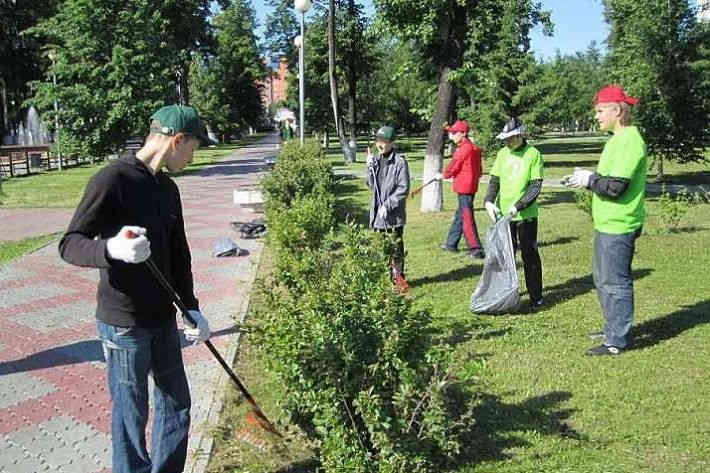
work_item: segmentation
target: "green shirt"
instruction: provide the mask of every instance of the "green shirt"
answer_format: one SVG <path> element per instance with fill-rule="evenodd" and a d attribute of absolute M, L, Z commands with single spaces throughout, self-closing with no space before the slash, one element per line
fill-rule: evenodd
<path fill-rule="evenodd" d="M 592 202 L 592 213 L 595 229 L 600 232 L 614 234 L 621 234 L 633 232 L 643 225 L 645 217 L 644 205 L 647 170 L 647 149 L 646 144 L 635 126 L 628 126 L 612 136 L 604 147 L 597 169 L 597 173 L 604 177 L 622 178 L 630 180 L 628 188 L 622 195 L 615 199 L 594 194 Z"/>
<path fill-rule="evenodd" d="M 507 147 L 500 148 L 490 174 L 499 178 L 500 188 L 497 203 L 502 212 L 506 212 L 524 195 L 531 180 L 543 179 L 543 160 L 539 151 L 531 145 L 524 145 L 512 151 Z M 538 217 L 538 205 L 536 199 L 532 204 L 518 213 L 512 220 L 521 220 Z"/>

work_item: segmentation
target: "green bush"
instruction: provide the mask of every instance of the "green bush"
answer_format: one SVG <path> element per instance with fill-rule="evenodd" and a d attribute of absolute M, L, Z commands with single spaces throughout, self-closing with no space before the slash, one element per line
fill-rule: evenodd
<path fill-rule="evenodd" d="M 688 193 L 683 191 L 674 196 L 669 193 L 664 186 L 658 201 L 659 207 L 659 211 L 656 216 L 661 233 L 670 233 L 678 231 L 681 221 L 693 206 L 703 202 L 705 199 L 702 194 L 694 193 Z"/>
<path fill-rule="evenodd" d="M 574 192 L 574 196 L 576 207 L 584 212 L 592 220 L 592 193 L 586 190 L 577 190 Z"/>
<path fill-rule="evenodd" d="M 309 140 L 302 147 L 298 141 L 293 140 L 285 143 L 278 157 L 274 170 L 263 177 L 261 183 L 265 198 L 265 205 L 267 213 L 271 207 L 287 207 L 296 199 L 312 193 L 324 194 L 333 194 L 335 183 L 331 168 L 319 143 L 314 140 Z"/>
<path fill-rule="evenodd" d="M 389 256 L 393 240 L 348 224 L 342 235 L 328 234 L 320 252 L 308 249 L 309 261 L 317 262 L 316 277 L 311 277 L 296 290 L 289 290 L 276 282 L 264 293 L 265 305 L 259 318 L 258 343 L 270 357 L 270 366 L 284 387 L 284 407 L 296 424 L 319 445 L 319 455 L 325 472 L 433 472 L 459 454 L 463 436 L 472 426 L 472 385 L 447 357 L 451 350 L 433 345 L 430 332 L 430 316 L 426 311 L 413 309 L 407 299 L 394 291 L 388 277 Z"/>

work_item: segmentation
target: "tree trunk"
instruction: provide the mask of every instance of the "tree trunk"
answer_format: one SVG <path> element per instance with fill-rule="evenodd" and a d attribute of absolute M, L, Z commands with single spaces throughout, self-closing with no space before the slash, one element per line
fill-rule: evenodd
<path fill-rule="evenodd" d="M 335 31 L 335 0 L 329 0 L 328 23 L 328 49 L 329 77 L 331 96 L 331 100 L 333 108 L 336 130 L 345 161 L 347 163 L 353 162 L 354 158 L 351 155 L 351 150 L 346 140 L 342 123 L 342 119 L 339 112 L 337 79 L 335 73 L 335 60 L 336 54 Z"/>
<path fill-rule="evenodd" d="M 7 99 L 7 95 L 6 84 L 4 78 L 0 77 L 0 98 L 2 101 L 3 125 L 3 134 L 8 133 L 8 122 L 9 124 L 8 116 Z"/>
<path fill-rule="evenodd" d="M 324 130 L 323 141 L 323 147 L 327 150 L 329 147 L 330 141 L 329 132 L 327 128 Z"/>
<path fill-rule="evenodd" d="M 454 87 L 448 78 L 451 68 L 443 65 L 439 74 L 439 84 L 437 98 L 429 132 L 424 164 L 423 176 L 423 182 L 427 182 L 434 174 L 442 171 L 443 157 L 444 133 L 443 125 L 453 111 L 455 92 Z M 424 212 L 440 212 L 443 207 L 442 181 L 436 181 L 423 189 L 420 210 Z"/>
<path fill-rule="evenodd" d="M 659 154 L 656 158 L 657 172 L 655 180 L 655 182 L 662 183 L 665 181 L 664 168 L 664 159 L 662 154 Z"/>

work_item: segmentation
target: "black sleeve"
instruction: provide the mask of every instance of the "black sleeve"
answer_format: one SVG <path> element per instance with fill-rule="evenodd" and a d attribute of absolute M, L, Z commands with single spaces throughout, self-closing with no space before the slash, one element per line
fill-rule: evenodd
<path fill-rule="evenodd" d="M 171 254 L 172 262 L 171 269 L 176 291 L 188 309 L 193 310 L 199 310 L 199 303 L 194 293 L 194 282 L 191 264 L 191 253 L 185 232 L 185 227 L 180 195 L 176 185 L 174 189 L 177 196 L 178 204 L 177 203 L 178 219 L 175 229 L 175 234 L 171 236 Z"/>
<path fill-rule="evenodd" d="M 616 199 L 623 195 L 630 183 L 630 179 L 607 176 L 601 176 L 597 173 L 594 173 L 590 176 L 589 185 L 590 190 L 598 195 Z"/>
<path fill-rule="evenodd" d="M 532 204 L 539 195 L 541 191 L 542 185 L 542 179 L 535 179 L 530 181 L 527 187 L 525 194 L 515 203 L 515 207 L 520 211 L 526 208 Z"/>
<path fill-rule="evenodd" d="M 106 246 L 107 236 L 103 235 L 111 217 L 116 211 L 116 205 L 120 205 L 120 197 L 117 193 L 114 179 L 108 174 L 100 171 L 88 183 L 84 194 L 65 233 L 59 243 L 59 252 L 62 259 L 71 264 L 84 267 L 107 268 L 111 265 L 106 253 Z"/>
<path fill-rule="evenodd" d="M 489 180 L 487 192 L 484 201 L 494 203 L 496 199 L 499 192 L 500 186 L 500 180 L 498 176 L 491 175 Z"/>

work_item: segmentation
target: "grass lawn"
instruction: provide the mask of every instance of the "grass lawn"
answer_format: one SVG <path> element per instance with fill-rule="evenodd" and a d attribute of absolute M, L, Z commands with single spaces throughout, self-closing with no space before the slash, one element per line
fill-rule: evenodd
<path fill-rule="evenodd" d="M 0 196 L 0 208 L 39 208 L 71 208 L 76 206 L 81 198 L 85 187 L 88 181 L 106 162 L 102 162 L 94 165 L 88 164 L 77 167 L 68 168 L 61 172 L 55 171 L 16 177 L 3 181 Z M 195 154 L 193 162 L 177 176 L 196 172 L 205 166 L 212 164 L 222 157 L 229 154 L 239 147 L 245 146 L 265 136 L 264 134 L 258 134 L 244 138 L 237 142 L 198 150 Z"/>
<path fill-rule="evenodd" d="M 541 196 L 539 239 L 543 268 L 545 306 L 537 312 L 502 316 L 480 316 L 469 313 L 469 299 L 482 271 L 482 262 L 443 252 L 437 246 L 444 241 L 455 207 L 454 195 L 446 184 L 445 212 L 421 214 L 418 199 L 409 202 L 405 234 L 407 273 L 414 304 L 430 308 L 436 329 L 450 334 L 458 352 L 480 359 L 483 370 L 480 382 L 481 400 L 475 413 L 478 423 L 464 457 L 453 471 L 464 473 L 508 473 L 551 472 L 578 473 L 635 473 L 640 472 L 697 473 L 710 471 L 710 403 L 707 361 L 710 357 L 710 293 L 708 283 L 710 221 L 709 204 L 691 207 L 676 232 L 666 233 L 656 197 L 646 199 L 650 216 L 637 246 L 633 264 L 636 312 L 631 348 L 619 357 L 587 357 L 583 351 L 595 344 L 586 335 L 601 328 L 603 323 L 591 276 L 593 227 L 589 217 L 576 207 L 570 191 L 544 188 Z M 218 446 L 210 464 L 210 472 L 316 472 L 306 445 L 295 441 L 264 454 L 233 438 L 243 423 L 245 407 L 232 392 L 221 421 L 214 431 Z M 563 176 L 576 166 L 595 167 L 602 141 L 575 138 L 542 142 L 548 178 Z M 261 362 L 263 354 L 243 337 L 237 371 L 270 417 L 279 418 L 279 389 Z M 359 178 L 343 178 L 336 194 L 362 223 L 369 192 Z M 482 237 L 489 223 L 482 207 L 485 184 L 476 196 L 476 215 Z M 415 146 L 407 153 L 414 173 L 421 172 L 422 151 Z M 270 266 L 267 250 L 259 277 L 268 277 Z M 667 167 L 668 174 L 683 174 L 696 168 Z M 519 264 L 523 301 L 527 301 L 522 270 Z"/>
<path fill-rule="evenodd" d="M 59 235 L 57 234 L 53 234 L 30 238 L 18 241 L 0 241 L 0 266 L 16 258 L 33 251 L 57 239 Z"/>

